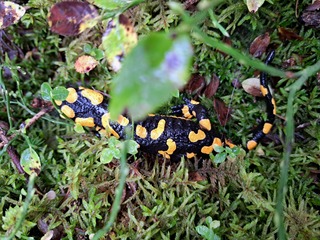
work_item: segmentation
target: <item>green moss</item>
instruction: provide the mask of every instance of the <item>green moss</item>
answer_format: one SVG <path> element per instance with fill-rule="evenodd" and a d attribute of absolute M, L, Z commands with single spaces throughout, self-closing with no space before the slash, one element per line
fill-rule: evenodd
<path fill-rule="evenodd" d="M 170 162 L 154 157 L 139 155 L 128 159 L 129 173 L 126 180 L 118 216 L 108 235 L 110 239 L 200 239 L 199 226 L 210 229 L 223 239 L 275 239 L 278 230 L 274 221 L 281 160 L 284 152 L 283 145 L 285 133 L 288 89 L 297 79 L 271 77 L 278 114 L 273 132 L 255 151 L 232 158 L 228 155 L 227 160 L 218 165 L 209 160 Z M 28 144 L 20 134 L 10 144 L 19 154 L 30 145 L 38 154 L 42 164 L 42 171 L 36 180 L 37 191 L 32 199 L 18 236 L 41 238 L 48 229 L 53 229 L 68 239 L 91 235 L 103 227 L 109 219 L 121 171 L 117 160 L 104 165 L 100 158 L 104 149 L 108 148 L 108 140 L 97 138 L 93 133 L 77 134 L 72 125 L 61 119 L 55 111 L 39 120 L 24 133 L 30 139 Z M 2 65 L 10 68 L 11 76 L 2 73 L 0 101 L 0 121 L 9 123 L 8 136 L 18 131 L 21 124 L 39 111 L 31 107 L 32 98 L 39 97 L 42 82 L 49 82 L 52 87 L 81 84 L 105 91 L 109 90 L 114 73 L 109 71 L 104 60 L 94 71 L 84 75 L 75 72 L 73 62 L 90 45 L 97 50 L 107 22 L 103 22 L 79 37 L 64 38 L 50 31 L 46 19 L 51 1 L 29 1 L 30 8 L 20 22 L 2 31 L 13 40 L 11 42 L 2 34 L 2 39 L 10 48 L 0 50 Z M 295 126 L 295 135 L 288 174 L 288 192 L 284 204 L 284 225 L 288 238 L 307 239 L 318 239 L 320 235 L 318 179 L 320 140 L 319 118 L 320 94 L 318 76 L 311 76 L 296 94 L 293 106 Z M 293 58 L 296 64 L 285 69 L 296 72 L 314 64 L 320 57 L 319 35 L 317 30 L 303 26 L 295 16 L 295 2 L 290 1 L 276 2 L 266 1 L 256 14 L 249 13 L 243 2 L 228 0 L 213 10 L 218 22 L 230 33 L 233 47 L 244 53 L 248 53 L 249 45 L 259 35 L 269 31 L 272 43 L 276 48 L 276 57 L 272 65 L 281 69 L 285 60 Z M 247 94 L 241 89 L 234 89 L 231 83 L 235 78 L 240 81 L 253 76 L 255 69 L 219 52 L 192 35 L 194 54 L 194 68 L 190 70 L 209 78 L 215 73 L 220 79 L 220 86 L 216 95 L 232 108 L 232 115 L 226 127 L 216 126 L 238 145 L 244 144 L 249 138 L 252 128 L 264 114 L 264 102 Z M 23 175 L 18 174 L 5 148 L 0 148 L 0 236 L 8 235 L 26 199 L 27 184 Z M 161 30 L 170 31 L 184 20 L 179 15 L 170 9 L 166 1 L 146 1 L 125 12 L 132 20 L 139 35 Z M 220 40 L 224 37 L 208 16 L 199 26 L 203 33 Z M 278 27 L 290 28 L 304 39 L 298 40 L 282 41 L 278 34 Z M 214 121 L 218 126 L 211 100 L 203 99 L 203 103 L 210 109 Z M 16 55 L 12 60 L 8 58 L 10 50 L 21 51 L 25 56 Z M 298 6 L 299 15 L 310 1 L 303 1 Z M 219 221 L 220 227 L 211 226 L 209 219 Z M 193 17 L 198 12 L 189 12 Z M 57 195 L 52 197 L 52 190 Z"/>

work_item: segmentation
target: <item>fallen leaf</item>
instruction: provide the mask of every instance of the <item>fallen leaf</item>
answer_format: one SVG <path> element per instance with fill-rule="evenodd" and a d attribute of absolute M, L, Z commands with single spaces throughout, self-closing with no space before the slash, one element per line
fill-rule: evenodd
<path fill-rule="evenodd" d="M 25 8 L 15 3 L 8 1 L 2 1 L 4 2 L 0 2 L 0 29 L 3 29 L 8 27 L 18 22 L 20 19 L 25 13 Z"/>
<path fill-rule="evenodd" d="M 75 66 L 76 71 L 80 73 L 87 73 L 89 72 L 96 67 L 98 63 L 92 56 L 85 55 L 80 57 L 76 60 L 74 67 Z"/>
<path fill-rule="evenodd" d="M 282 41 L 293 40 L 303 40 L 303 38 L 296 33 L 295 34 L 294 30 L 286 28 L 280 27 L 278 29 L 278 34 L 280 38 Z"/>
<path fill-rule="evenodd" d="M 246 0 L 246 4 L 248 8 L 249 12 L 254 13 L 256 13 L 258 10 L 263 4 L 265 0 Z"/>
<path fill-rule="evenodd" d="M 258 78 L 248 78 L 242 82 L 242 86 L 245 91 L 250 94 L 257 97 L 262 97 L 262 94 L 260 90 L 260 79 Z"/>
<path fill-rule="evenodd" d="M 98 17 L 98 13 L 95 7 L 86 2 L 68 1 L 63 1 L 65 2 L 60 2 L 53 5 L 50 10 L 48 17 L 48 22 L 51 31 L 64 36 L 74 36 L 79 34 L 85 30 L 94 26 L 97 22 L 96 18 Z"/>
<path fill-rule="evenodd" d="M 260 35 L 254 39 L 250 46 L 250 47 L 249 51 L 252 56 L 257 58 L 261 57 L 263 53 L 265 53 L 267 48 L 270 43 L 270 36 L 268 32 L 267 32 L 264 34 Z"/>
<path fill-rule="evenodd" d="M 210 98 L 214 96 L 218 88 L 220 83 L 220 79 L 214 74 L 213 75 L 210 82 L 209 83 L 206 87 L 204 91 L 204 95 L 208 98 Z"/>
<path fill-rule="evenodd" d="M 199 95 L 202 91 L 205 86 L 205 78 L 202 76 L 198 74 L 193 74 L 187 84 L 185 88 L 185 91 L 189 94 L 194 94 Z"/>
<path fill-rule="evenodd" d="M 225 103 L 221 100 L 217 98 L 215 98 L 213 102 L 214 104 L 214 108 L 217 114 L 218 118 L 219 121 L 222 126 L 225 126 L 227 123 L 230 117 L 230 115 L 231 109 L 227 107 Z"/>

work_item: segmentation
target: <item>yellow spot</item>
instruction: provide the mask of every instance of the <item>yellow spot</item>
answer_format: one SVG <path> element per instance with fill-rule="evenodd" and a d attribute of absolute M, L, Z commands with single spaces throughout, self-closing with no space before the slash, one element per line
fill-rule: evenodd
<path fill-rule="evenodd" d="M 271 102 L 272 102 L 274 109 L 273 110 L 273 114 L 276 115 L 276 104 L 274 98 L 272 98 Z"/>
<path fill-rule="evenodd" d="M 194 111 L 192 111 L 192 114 L 195 118 L 196 116 L 196 112 Z"/>
<path fill-rule="evenodd" d="M 247 149 L 250 150 L 254 149 L 257 145 L 257 142 L 253 140 L 251 140 L 247 142 Z"/>
<path fill-rule="evenodd" d="M 136 128 L 136 135 L 141 138 L 146 138 L 147 136 L 147 132 L 146 128 L 140 125 L 137 125 Z"/>
<path fill-rule="evenodd" d="M 102 125 L 105 129 L 106 133 L 106 137 L 107 135 L 108 137 L 112 135 L 116 137 L 116 138 L 120 138 L 119 134 L 110 126 L 109 121 L 110 117 L 110 113 L 105 113 L 101 118 Z"/>
<path fill-rule="evenodd" d="M 162 119 L 158 122 L 158 124 L 157 128 L 153 129 L 151 132 L 151 138 L 154 140 L 158 139 L 161 135 L 163 132 L 165 128 L 165 121 L 166 120 Z"/>
<path fill-rule="evenodd" d="M 212 153 L 213 149 L 214 151 L 214 147 L 215 145 L 220 146 L 222 146 L 222 142 L 220 138 L 214 138 L 212 145 L 208 146 L 204 146 L 201 148 L 201 152 L 205 154 L 209 154 Z"/>
<path fill-rule="evenodd" d="M 266 123 L 263 125 L 263 129 L 262 130 L 264 134 L 268 134 L 270 131 L 272 127 L 272 124 L 268 123 Z"/>
<path fill-rule="evenodd" d="M 203 119 L 199 121 L 200 126 L 208 131 L 212 130 L 211 129 L 211 123 L 209 119 Z"/>
<path fill-rule="evenodd" d="M 173 154 L 173 153 L 176 149 L 176 143 L 170 138 L 169 138 L 166 143 L 167 143 L 168 147 L 168 150 L 166 152 L 171 155 Z"/>
<path fill-rule="evenodd" d="M 148 114 L 149 117 L 151 117 L 155 116 L 155 114 Z"/>
<path fill-rule="evenodd" d="M 62 104 L 62 101 L 58 100 L 55 100 L 55 103 L 59 106 L 63 105 Z"/>
<path fill-rule="evenodd" d="M 66 105 L 65 105 L 61 107 L 61 112 L 65 114 L 68 118 L 72 118 L 71 119 L 75 117 L 75 113 L 73 109 L 70 107 Z"/>
<path fill-rule="evenodd" d="M 195 105 L 199 104 L 199 102 L 194 100 L 191 100 L 191 103 Z"/>
<path fill-rule="evenodd" d="M 195 153 L 187 153 L 186 156 L 188 158 L 193 158 L 195 155 Z"/>
<path fill-rule="evenodd" d="M 160 150 L 157 152 L 162 155 L 166 158 L 170 158 L 170 154 L 171 156 L 176 149 L 176 144 L 170 137 L 166 142 L 166 143 L 168 147 L 168 149 L 164 151 Z"/>
<path fill-rule="evenodd" d="M 201 148 L 201 152 L 205 154 L 210 154 L 213 150 L 213 146 L 212 145 L 210 146 L 204 146 Z"/>
<path fill-rule="evenodd" d="M 67 102 L 69 103 L 73 103 L 77 101 L 78 97 L 78 95 L 75 89 L 73 88 L 68 88 L 67 91 L 68 89 L 69 93 L 66 99 Z"/>
<path fill-rule="evenodd" d="M 186 105 L 184 105 L 182 109 L 181 108 L 184 117 L 187 118 L 192 118 L 192 116 L 189 111 L 189 107 Z"/>
<path fill-rule="evenodd" d="M 200 140 L 203 140 L 206 136 L 206 135 L 202 130 L 198 130 L 198 132 L 196 133 L 193 131 L 190 132 L 188 136 L 188 137 L 191 142 L 196 142 Z"/>
<path fill-rule="evenodd" d="M 263 96 L 266 96 L 268 92 L 268 89 L 261 85 L 260 88 L 261 92 Z"/>
<path fill-rule="evenodd" d="M 119 134 L 112 128 L 110 127 L 108 130 L 109 133 L 118 139 L 120 138 Z"/>
<path fill-rule="evenodd" d="M 110 127 L 109 122 L 110 117 L 110 113 L 106 113 L 101 117 L 101 121 L 104 128 L 106 129 Z"/>
<path fill-rule="evenodd" d="M 117 122 L 121 125 L 123 126 L 127 126 L 129 123 L 129 119 L 125 117 L 122 115 L 121 114 L 118 118 Z"/>
<path fill-rule="evenodd" d="M 96 91 L 89 89 L 85 89 L 81 91 L 82 96 L 83 96 L 90 100 L 90 101 L 93 105 L 97 105 L 102 103 L 104 98 L 102 94 Z"/>
<path fill-rule="evenodd" d="M 222 142 L 220 138 L 214 138 L 213 145 L 215 145 L 222 146 Z"/>
<path fill-rule="evenodd" d="M 236 146 L 236 145 L 231 142 L 227 140 L 225 140 L 225 143 L 228 147 L 233 148 Z"/>
<path fill-rule="evenodd" d="M 89 127 L 93 127 L 95 126 L 94 119 L 91 117 L 87 118 L 77 118 L 75 119 L 75 123 L 77 123 L 81 125 L 82 126 Z"/>

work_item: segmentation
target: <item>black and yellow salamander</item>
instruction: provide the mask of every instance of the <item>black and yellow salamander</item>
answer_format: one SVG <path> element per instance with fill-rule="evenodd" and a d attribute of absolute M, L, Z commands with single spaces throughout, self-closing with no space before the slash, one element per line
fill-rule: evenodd
<path fill-rule="evenodd" d="M 81 87 L 78 89 L 68 88 L 69 94 L 65 101 L 56 102 L 63 114 L 82 126 L 91 127 L 103 135 L 112 136 L 119 138 L 125 138 L 125 128 L 130 127 L 133 131 L 134 135 L 134 139 L 139 145 L 139 149 L 144 152 L 152 154 L 160 154 L 166 158 L 186 156 L 187 158 L 191 158 L 197 155 L 207 155 L 213 152 L 215 145 L 221 146 L 226 145 L 233 147 L 234 145 L 221 138 L 220 134 L 213 129 L 206 110 L 200 103 L 192 100 L 186 100 L 184 105 L 173 108 L 173 116 L 155 115 L 150 115 L 143 120 L 133 124 L 127 117 L 120 115 L 117 121 L 111 121 L 109 112 L 107 99 L 100 92 L 90 89 Z M 258 127 L 252 139 L 247 144 L 247 149 L 252 150 L 264 136 L 270 132 L 275 118 L 276 108 L 275 101 L 268 86 L 267 75 L 262 72 L 260 76 L 261 87 L 261 91 L 266 101 L 267 120 L 262 122 Z M 273 50 L 267 57 L 266 64 L 270 63 L 275 55 Z M 197 121 L 193 121 L 194 117 Z"/>

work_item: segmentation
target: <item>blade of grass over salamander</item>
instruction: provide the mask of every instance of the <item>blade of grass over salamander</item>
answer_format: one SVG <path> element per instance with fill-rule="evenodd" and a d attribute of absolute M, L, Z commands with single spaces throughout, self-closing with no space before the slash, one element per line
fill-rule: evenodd
<path fill-rule="evenodd" d="M 123 145 L 124 146 L 122 150 L 121 149 L 120 168 L 120 175 L 119 184 L 116 189 L 115 194 L 115 198 L 112 207 L 108 222 L 107 222 L 105 226 L 96 233 L 92 239 L 96 240 L 100 239 L 109 232 L 111 228 L 117 217 L 119 210 L 120 210 L 121 200 L 122 195 L 125 184 L 126 178 L 129 172 L 129 169 L 126 162 L 128 149 L 128 143 L 126 140 Z"/>
<path fill-rule="evenodd" d="M 280 171 L 280 178 L 278 188 L 276 207 L 276 210 L 274 219 L 275 223 L 278 228 L 278 239 L 282 240 L 287 239 L 286 234 L 284 223 L 284 219 L 283 204 L 287 188 L 288 174 L 289 169 L 290 157 L 292 151 L 292 147 L 294 140 L 294 118 L 293 105 L 296 93 L 301 88 L 308 78 L 316 73 L 320 70 L 320 60 L 317 63 L 299 72 L 300 77 L 295 83 L 290 86 L 290 90 L 288 98 L 287 110 L 286 115 L 286 125 L 285 130 L 286 134 L 283 159 L 282 159 Z"/>

